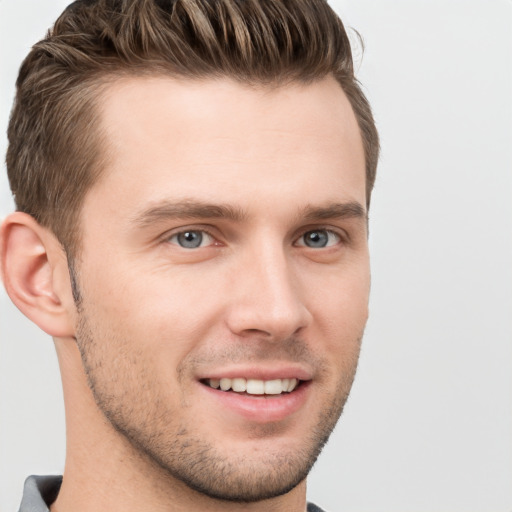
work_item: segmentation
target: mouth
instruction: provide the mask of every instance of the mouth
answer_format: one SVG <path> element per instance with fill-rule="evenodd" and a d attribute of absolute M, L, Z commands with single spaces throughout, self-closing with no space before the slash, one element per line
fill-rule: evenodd
<path fill-rule="evenodd" d="M 300 368 L 268 369 L 263 370 L 252 368 L 245 371 L 241 369 L 230 369 L 224 372 L 220 371 L 210 376 L 202 376 L 197 382 L 205 393 L 203 396 L 214 405 L 212 411 L 218 411 L 223 421 L 229 419 L 231 426 L 233 418 L 242 418 L 252 424 L 265 424 L 271 422 L 283 421 L 295 417 L 302 410 L 306 410 L 306 404 L 311 399 L 313 378 L 308 371 Z"/>
<path fill-rule="evenodd" d="M 214 389 L 228 392 L 232 392 L 243 395 L 251 395 L 260 396 L 269 395 L 274 396 L 291 393 L 297 389 L 303 382 L 296 378 L 287 378 L 267 380 L 263 380 L 239 377 L 236 378 L 202 379 L 201 383 Z"/>

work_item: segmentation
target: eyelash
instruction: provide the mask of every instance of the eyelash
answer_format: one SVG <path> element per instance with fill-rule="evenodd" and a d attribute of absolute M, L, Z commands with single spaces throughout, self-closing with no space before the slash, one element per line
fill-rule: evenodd
<path fill-rule="evenodd" d="M 199 228 L 183 229 L 177 232 L 171 234 L 165 237 L 165 241 L 174 245 L 176 245 L 184 249 L 190 249 L 201 248 L 201 245 L 197 247 L 189 247 L 189 248 L 181 246 L 178 242 L 174 244 L 171 240 L 187 233 L 200 233 L 202 237 L 205 235 L 212 239 L 213 243 L 208 243 L 207 247 L 215 244 L 216 237 L 207 229 L 201 227 Z M 202 244 L 202 239 L 201 242 Z"/>
<path fill-rule="evenodd" d="M 320 227 L 311 227 L 305 230 L 295 239 L 294 246 L 310 248 L 311 249 L 327 249 L 347 241 L 347 235 L 331 228 L 319 226 Z M 200 233 L 202 237 L 205 235 L 212 239 L 213 243 L 210 243 L 204 247 L 209 247 L 213 245 L 221 245 L 218 241 L 216 243 L 216 236 L 209 230 L 202 227 L 195 227 L 188 229 L 182 229 L 179 231 L 165 236 L 164 241 L 185 249 L 191 250 L 196 249 L 203 248 L 202 245 L 195 247 L 185 247 L 178 242 L 174 243 L 171 240 L 187 233 Z M 317 232 L 321 232 L 325 233 L 329 236 L 333 236 L 337 238 L 337 242 L 333 244 L 320 247 L 312 247 L 305 244 L 307 243 L 298 243 L 309 233 L 314 233 Z M 201 238 L 200 244 L 204 241 Z"/>
<path fill-rule="evenodd" d="M 313 249 L 326 249 L 342 243 L 345 239 L 341 233 L 332 229 L 325 227 L 317 227 L 308 229 L 301 234 L 297 239 L 294 245 L 301 247 L 305 247 Z M 314 233 L 326 233 L 328 237 L 333 235 L 337 239 L 336 243 L 329 245 L 314 248 L 310 246 L 306 245 L 306 243 L 299 244 L 298 242 L 303 240 L 305 236 Z M 330 241 L 328 239 L 327 243 Z"/>

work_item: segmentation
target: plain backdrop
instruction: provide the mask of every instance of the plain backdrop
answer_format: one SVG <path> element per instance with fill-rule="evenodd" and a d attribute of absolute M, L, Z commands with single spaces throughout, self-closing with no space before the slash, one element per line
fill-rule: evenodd
<path fill-rule="evenodd" d="M 367 49 L 354 48 L 360 78 L 373 107 L 382 139 L 382 155 L 371 211 L 372 288 L 371 311 L 356 382 L 344 415 L 309 480 L 309 498 L 333 512 L 512 512 L 512 0 L 340 0 L 331 2 L 348 26 L 360 31 Z M 0 512 L 17 511 L 24 478 L 29 474 L 61 473 L 64 459 L 64 421 L 59 373 L 51 339 L 29 323 L 10 303 L 3 289 L 0 293 Z M 0 0 L 0 150 L 5 155 L 5 134 L 17 70 L 29 47 L 41 37 L 67 3 L 63 0 Z M 13 209 L 4 167 L 0 179 L 0 218 Z"/>

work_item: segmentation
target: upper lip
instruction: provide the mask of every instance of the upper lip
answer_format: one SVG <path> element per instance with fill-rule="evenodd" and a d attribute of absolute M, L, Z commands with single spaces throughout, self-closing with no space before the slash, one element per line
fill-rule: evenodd
<path fill-rule="evenodd" d="M 301 365 L 294 364 L 290 365 L 286 364 L 274 365 L 270 365 L 265 367 L 257 366 L 236 365 L 213 369 L 205 372 L 197 376 L 198 380 L 211 379 L 232 378 L 241 378 L 261 380 L 265 381 L 278 379 L 295 378 L 302 381 L 307 381 L 312 379 L 312 371 Z"/>

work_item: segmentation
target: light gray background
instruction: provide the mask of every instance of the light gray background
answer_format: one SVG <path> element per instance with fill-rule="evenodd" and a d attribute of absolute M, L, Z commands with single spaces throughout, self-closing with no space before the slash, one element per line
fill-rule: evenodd
<path fill-rule="evenodd" d="M 340 0 L 331 2 L 347 24 L 362 33 L 367 48 L 358 72 L 372 103 L 382 138 L 383 150 L 371 213 L 372 285 L 371 313 L 355 387 L 341 422 L 310 478 L 309 497 L 332 511 L 399 512 L 512 512 L 512 4 L 511 0 Z M 51 340 L 21 316 L 0 291 L 0 511 L 17 511 L 23 480 L 29 473 L 60 473 L 64 457 L 64 425 L 59 374 Z M 1 153 L 5 155 L 5 130 L 18 66 L 30 47 L 45 31 L 68 1 L 0 0 L 0 49 Z M 13 209 L 4 171 L 0 179 L 0 218 Z"/>

